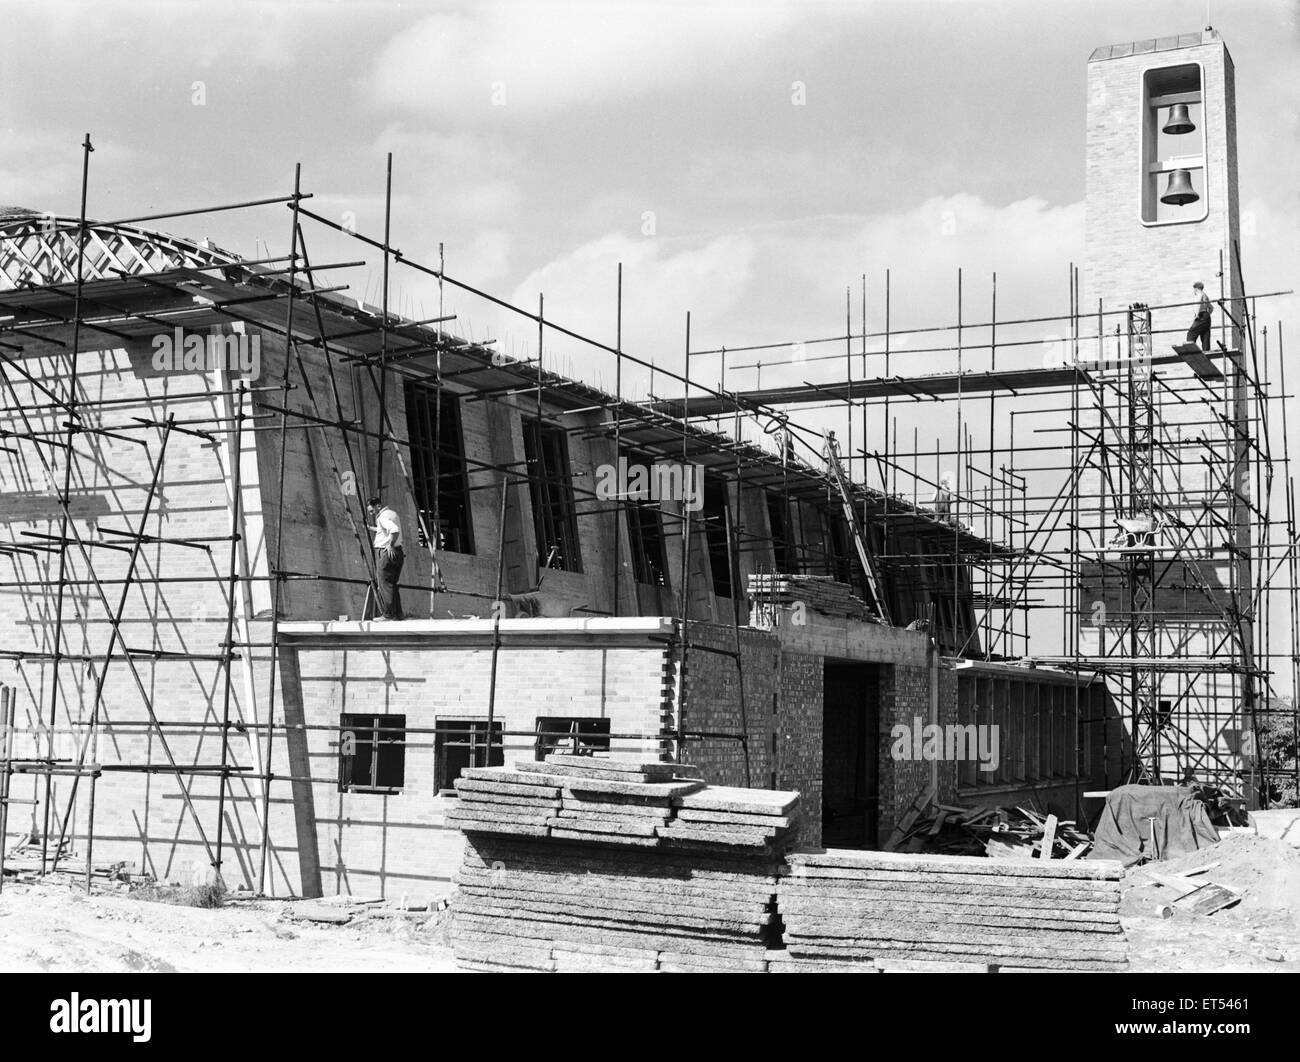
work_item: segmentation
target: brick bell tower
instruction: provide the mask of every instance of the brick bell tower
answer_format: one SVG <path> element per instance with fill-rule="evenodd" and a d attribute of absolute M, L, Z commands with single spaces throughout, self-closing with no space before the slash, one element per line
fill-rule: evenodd
<path fill-rule="evenodd" d="M 1217 31 L 1200 32 L 1099 47 L 1088 60 L 1086 154 L 1086 241 L 1079 310 L 1095 353 L 1079 352 L 1107 382 L 1081 421 L 1104 443 L 1080 488 L 1095 547 L 1081 562 L 1081 653 L 1127 661 L 1100 667 L 1129 724 L 1125 780 L 1179 785 L 1192 778 L 1244 796 L 1253 805 L 1257 786 L 1251 740 L 1256 682 L 1249 551 L 1252 525 L 1249 365 L 1242 355 L 1244 311 L 1238 253 L 1239 216 L 1233 60 Z M 1211 356 L 1170 357 L 1195 316 L 1196 280 L 1213 302 Z"/>
<path fill-rule="evenodd" d="M 1234 250 L 1239 224 L 1234 73 L 1232 58 L 1218 33 L 1209 27 L 1202 32 L 1099 47 L 1088 61 L 1086 166 L 1086 239 L 1081 310 L 1087 314 L 1101 298 L 1106 309 L 1118 309 L 1138 300 L 1152 306 L 1192 302 L 1192 282 L 1202 280 L 1211 299 L 1241 295 Z M 1187 328 L 1192 316 L 1189 308 L 1153 312 L 1153 328 L 1160 348 L 1163 328 Z M 1238 346 L 1219 330 L 1225 320 L 1215 312 L 1215 335 L 1231 348 Z M 1224 274 L 1219 278 L 1221 252 Z"/>

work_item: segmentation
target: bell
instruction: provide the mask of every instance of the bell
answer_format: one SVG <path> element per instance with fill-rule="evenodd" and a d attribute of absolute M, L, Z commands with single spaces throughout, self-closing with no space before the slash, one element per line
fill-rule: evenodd
<path fill-rule="evenodd" d="M 1199 201 L 1199 196 L 1192 186 L 1190 172 L 1186 169 L 1179 168 L 1171 171 L 1169 180 L 1165 193 L 1159 198 L 1162 203 L 1178 206 L 1182 206 Z"/>
<path fill-rule="evenodd" d="M 1180 103 L 1172 106 L 1167 122 L 1163 127 L 1163 132 L 1172 135 L 1178 135 L 1192 132 L 1196 128 L 1189 115 L 1188 106 Z"/>

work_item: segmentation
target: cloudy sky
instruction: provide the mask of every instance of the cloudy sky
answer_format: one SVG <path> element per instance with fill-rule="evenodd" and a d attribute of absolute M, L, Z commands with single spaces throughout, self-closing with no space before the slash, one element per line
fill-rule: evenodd
<path fill-rule="evenodd" d="M 865 274 L 868 330 L 883 327 L 885 270 L 890 268 L 892 328 L 953 323 L 958 267 L 963 271 L 964 318 L 986 317 L 996 269 L 999 318 L 1066 313 L 1068 265 L 1083 261 L 1085 62 L 1095 45 L 1196 30 L 1207 22 L 1204 0 L 1054 4 L 998 0 L 879 2 L 506 2 L 94 3 L 0 1 L 7 47 L 0 68 L 0 201 L 75 215 L 83 133 L 93 138 L 89 215 L 116 218 L 285 194 L 300 162 L 311 209 L 375 237 L 382 234 L 386 153 L 393 152 L 392 242 L 410 259 L 434 265 L 443 244 L 448 273 L 533 310 L 544 292 L 548 317 L 606 342 L 614 341 L 616 265 L 624 264 L 624 348 L 660 366 L 682 369 L 686 311 L 692 311 L 692 349 L 729 348 L 727 386 L 837 378 L 841 344 L 737 354 L 734 347 L 844 334 L 846 286 L 858 330 Z M 1295 287 L 1300 237 L 1300 5 L 1294 0 L 1215 0 L 1209 15 L 1236 59 L 1245 278 L 1253 292 Z M 155 223 L 253 257 L 287 251 L 288 212 L 280 206 Z M 535 353 L 536 327 L 448 289 L 445 305 L 461 331 L 521 357 Z M 309 225 L 308 249 L 316 263 L 370 257 L 369 265 L 331 278 L 378 304 L 380 268 L 361 246 Z M 613 389 L 611 360 L 552 334 L 547 363 Z M 412 270 L 394 271 L 391 305 L 414 318 L 438 311 L 436 282 Z M 953 369 L 948 355 L 916 355 L 892 368 Z M 692 378 L 718 383 L 717 355 L 692 359 Z M 1270 317 L 1300 319 L 1294 298 L 1272 302 Z M 1019 333 L 1031 343 L 1066 330 L 1050 322 Z M 629 370 L 626 394 L 643 395 L 651 380 Z M 677 390 L 660 376 L 655 393 Z"/>
<path fill-rule="evenodd" d="M 1065 312 L 1067 263 L 1082 260 L 1084 64 L 1094 45 L 1198 29 L 1207 19 L 1204 0 L 1046 4 L 1005 0 L 886 3 L 529 2 L 511 3 L 100 3 L 0 2 L 7 48 L 0 69 L 0 201 L 75 214 L 82 134 L 93 134 L 90 215 L 111 218 L 275 195 L 289 189 L 297 161 L 314 209 L 374 235 L 382 231 L 385 153 L 394 152 L 393 241 L 410 258 L 432 262 L 443 242 L 449 273 L 532 307 L 544 290 L 549 317 L 612 340 L 616 263 L 625 264 L 625 345 L 664 364 L 680 363 L 685 311 L 691 310 L 696 348 L 822 336 L 844 330 L 844 287 L 868 276 L 868 324 L 878 327 L 885 267 L 892 268 L 894 326 L 947 322 L 955 315 L 955 269 L 964 268 L 968 306 L 987 306 L 989 273 L 998 270 L 1000 315 Z M 1254 226 L 1244 235 L 1247 283 L 1256 291 L 1290 285 L 1296 259 L 1300 29 L 1295 2 L 1216 2 L 1209 14 L 1237 61 L 1243 207 Z M 288 223 L 282 207 L 161 223 L 249 255 L 286 249 Z M 522 352 L 533 330 L 472 305 L 456 305 L 466 328 Z M 394 302 L 414 315 L 432 316 L 437 297 L 427 277 L 397 273 Z M 313 257 L 355 257 L 357 249 L 316 235 Z M 377 269 L 350 276 L 356 294 L 377 302 Z M 608 372 L 571 351 L 575 371 Z"/>

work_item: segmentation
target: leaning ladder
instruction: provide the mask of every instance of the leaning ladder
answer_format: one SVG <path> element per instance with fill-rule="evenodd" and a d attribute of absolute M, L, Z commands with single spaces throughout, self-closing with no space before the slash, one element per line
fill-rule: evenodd
<path fill-rule="evenodd" d="M 840 462 L 837 444 L 833 432 L 827 432 L 825 436 L 825 453 L 828 472 L 838 491 L 843 512 L 851 531 L 867 584 L 871 593 L 876 614 L 883 623 L 892 624 L 885 598 L 879 586 L 853 501 L 848 482 Z"/>

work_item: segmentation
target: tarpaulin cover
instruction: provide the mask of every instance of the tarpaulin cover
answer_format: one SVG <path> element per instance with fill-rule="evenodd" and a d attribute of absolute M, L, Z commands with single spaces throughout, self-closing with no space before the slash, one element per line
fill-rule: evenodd
<path fill-rule="evenodd" d="M 1094 845 L 1088 858 L 1120 860 L 1126 867 L 1143 859 L 1156 859 L 1156 852 L 1151 850 L 1152 825 L 1148 820 L 1154 817 L 1154 835 L 1160 858 L 1169 859 L 1216 844 L 1220 838 L 1202 802 L 1196 799 L 1191 788 L 1136 785 L 1125 785 L 1110 791 L 1095 831 Z"/>

